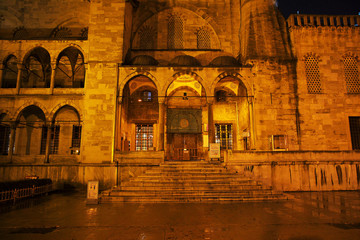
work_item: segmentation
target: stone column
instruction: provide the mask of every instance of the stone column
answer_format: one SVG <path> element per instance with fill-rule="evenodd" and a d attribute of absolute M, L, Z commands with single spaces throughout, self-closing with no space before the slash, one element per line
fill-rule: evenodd
<path fill-rule="evenodd" d="M 50 88 L 50 93 L 53 94 L 54 88 L 55 75 L 56 69 L 56 61 L 55 63 L 51 63 L 51 73 Z"/>
<path fill-rule="evenodd" d="M 16 93 L 18 94 L 20 93 L 21 81 L 21 74 L 23 67 L 24 66 L 20 63 L 17 64 L 18 71 L 17 78 L 16 89 Z"/>
<path fill-rule="evenodd" d="M 249 97 L 248 99 L 249 109 L 249 115 L 250 133 L 250 149 L 252 150 L 256 149 L 256 139 L 255 132 L 256 134 L 255 127 L 254 110 L 254 101 L 253 97 Z"/>
<path fill-rule="evenodd" d="M 117 110 L 115 124 L 115 150 L 121 150 L 121 125 L 122 107 L 122 98 L 123 97 L 119 96 L 117 102 Z"/>
<path fill-rule="evenodd" d="M 13 153 L 15 141 L 16 126 L 15 123 L 11 123 L 10 126 L 10 132 L 9 147 L 9 151 L 8 156 L 10 160 L 11 163 L 12 161 L 12 157 L 14 153 Z"/>
<path fill-rule="evenodd" d="M 215 129 L 213 115 L 213 108 L 214 100 L 212 99 L 208 99 L 208 129 L 209 145 L 210 147 L 210 143 L 215 143 Z"/>
<path fill-rule="evenodd" d="M 51 131 L 52 125 L 48 124 L 50 125 L 47 125 L 47 134 L 46 143 L 45 158 L 45 163 L 49 163 L 50 161 L 49 162 L 50 149 L 51 145 L 50 147 L 51 139 Z"/>
<path fill-rule="evenodd" d="M 164 151 L 165 139 L 165 111 L 166 113 L 165 104 L 165 97 L 160 97 L 158 98 L 159 106 L 159 119 L 158 124 L 159 122 L 158 139 L 158 150 L 160 151 Z"/>
<path fill-rule="evenodd" d="M 0 62 L 0 89 L 2 87 L 2 83 L 3 73 L 4 66 L 2 62 Z"/>

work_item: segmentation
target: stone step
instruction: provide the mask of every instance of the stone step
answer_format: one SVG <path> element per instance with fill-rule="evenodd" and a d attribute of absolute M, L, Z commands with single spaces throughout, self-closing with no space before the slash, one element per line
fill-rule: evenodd
<path fill-rule="evenodd" d="M 179 196 L 144 196 L 140 197 L 132 196 L 110 197 L 102 197 L 101 202 L 109 202 L 113 203 L 118 202 L 147 202 L 151 203 L 168 202 L 224 202 L 228 201 L 231 202 L 250 201 L 285 200 L 288 198 L 281 194 L 258 194 L 251 196 L 247 195 L 241 196 L 191 196 L 187 195 Z"/>
<path fill-rule="evenodd" d="M 113 191 L 111 192 L 132 191 L 163 191 L 161 190 L 168 191 L 178 191 L 187 190 L 208 191 L 212 190 L 215 191 L 240 191 L 247 190 L 268 189 L 266 188 L 265 188 L 261 185 L 231 185 L 233 186 L 222 184 L 218 184 L 220 185 L 214 185 L 208 186 L 210 185 L 196 186 L 180 186 L 176 185 L 170 186 L 155 186 L 157 187 L 151 186 L 121 186 L 121 188 L 111 190 Z"/>
<path fill-rule="evenodd" d="M 162 175 L 145 175 L 139 176 L 134 179 L 130 180 L 143 181 L 154 180 L 158 181 L 159 180 L 180 181 L 184 180 L 188 181 L 193 180 L 230 180 L 234 179 L 235 180 L 249 181 L 252 179 L 243 177 L 230 174 L 225 174 L 221 175 L 217 174 L 205 174 L 201 175 L 187 174 L 166 174 Z"/>
<path fill-rule="evenodd" d="M 285 195 L 273 191 L 270 187 L 265 187 L 259 182 L 251 178 L 243 176 L 220 165 L 216 165 L 203 161 L 198 161 L 182 162 L 166 162 L 158 167 L 154 167 L 145 171 L 142 175 L 136 177 L 127 182 L 121 183 L 121 187 L 102 193 L 101 198 L 101 202 L 208 202 L 231 201 L 253 201 L 276 200 L 285 199 Z"/>
<path fill-rule="evenodd" d="M 257 184 L 257 182 L 253 180 L 235 179 L 225 179 L 227 180 L 221 179 L 210 179 L 212 178 L 206 179 L 180 179 L 182 180 L 177 179 L 173 180 L 169 179 L 148 179 L 145 181 L 139 178 L 136 178 L 124 184 L 126 185 L 130 184 L 166 184 L 164 185 L 171 184 L 176 184 L 193 185 L 206 184 L 204 185 L 217 184 L 222 184 L 226 185 L 227 184 L 231 185 L 238 184 Z"/>
<path fill-rule="evenodd" d="M 117 192 L 113 191 L 108 195 L 111 196 L 181 196 L 185 195 L 214 196 L 242 196 L 246 195 L 265 194 L 273 194 L 273 191 L 270 189 L 249 189 L 247 190 L 226 191 L 222 190 L 205 190 L 201 191 L 197 190 L 180 190 L 176 191 L 172 190 L 152 190 L 148 191 L 142 190 L 125 190 L 119 191 Z"/>

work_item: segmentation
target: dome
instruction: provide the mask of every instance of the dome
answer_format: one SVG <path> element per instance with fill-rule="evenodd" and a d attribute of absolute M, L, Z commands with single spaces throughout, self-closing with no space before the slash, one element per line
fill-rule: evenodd
<path fill-rule="evenodd" d="M 146 55 L 138 55 L 140 56 L 136 56 L 131 60 L 131 64 L 129 65 L 136 65 L 151 66 L 155 66 L 159 64 L 157 60 L 156 61 L 153 57 Z"/>
<path fill-rule="evenodd" d="M 230 56 L 219 56 L 221 57 L 217 57 L 214 59 L 212 61 L 209 65 L 209 66 L 224 67 L 233 67 L 240 66 L 240 64 L 234 57 Z"/>
<path fill-rule="evenodd" d="M 171 66 L 201 66 L 200 62 L 195 58 L 191 56 L 187 55 L 180 55 L 171 60 L 170 63 Z"/>

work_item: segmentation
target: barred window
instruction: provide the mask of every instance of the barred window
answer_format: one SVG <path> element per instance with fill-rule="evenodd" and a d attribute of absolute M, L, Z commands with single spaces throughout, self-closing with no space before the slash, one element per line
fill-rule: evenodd
<path fill-rule="evenodd" d="M 81 143 L 81 134 L 82 126 L 80 125 L 75 125 L 73 126 L 72 137 L 72 142 L 71 149 L 72 147 L 71 153 L 76 155 L 80 154 L 80 148 L 79 150 Z"/>
<path fill-rule="evenodd" d="M 206 30 L 202 29 L 197 32 L 197 45 L 198 49 L 209 49 L 211 48 L 210 33 Z"/>
<path fill-rule="evenodd" d="M 53 126 L 51 129 L 51 137 L 50 150 L 50 154 L 58 154 L 59 144 L 60 127 L 58 124 L 57 126 Z"/>
<path fill-rule="evenodd" d="M 137 124 L 136 127 L 136 151 L 142 151 L 151 150 L 153 147 L 153 124 Z"/>
<path fill-rule="evenodd" d="M 319 60 L 316 57 L 312 56 L 308 56 L 305 60 L 305 74 L 306 72 L 307 85 L 308 93 L 314 94 L 321 93 L 322 91 L 321 83 L 320 78 L 319 64 Z"/>
<path fill-rule="evenodd" d="M 10 131 L 10 127 L 5 125 L 0 125 L 0 155 L 8 155 L 9 149 Z"/>
<path fill-rule="evenodd" d="M 46 148 L 47 138 L 48 128 L 45 126 L 42 127 L 41 139 L 40 154 L 40 155 L 44 155 L 46 152 Z"/>
<path fill-rule="evenodd" d="M 220 143 L 220 148 L 223 149 L 232 149 L 233 147 L 233 140 L 232 125 L 230 124 L 215 124 L 216 130 L 215 137 L 215 141 L 216 143 Z"/>
<path fill-rule="evenodd" d="M 360 150 L 360 117 L 349 117 L 349 122 L 351 135 L 352 147 L 353 150 Z"/>
<path fill-rule="evenodd" d="M 283 150 L 287 150 L 288 149 L 287 144 L 287 136 L 285 135 L 272 135 L 272 149 L 275 151 Z"/>
<path fill-rule="evenodd" d="M 150 91 L 143 91 L 142 94 L 142 101 L 145 102 L 151 102 L 152 100 L 152 92 Z"/>
<path fill-rule="evenodd" d="M 171 49 L 182 49 L 183 47 L 183 21 L 181 17 L 174 15 L 176 16 L 171 16 L 168 23 L 168 48 Z"/>
<path fill-rule="evenodd" d="M 149 27 L 144 27 L 140 32 L 140 48 L 143 49 L 154 49 L 155 47 L 155 37 L 154 30 Z"/>
<path fill-rule="evenodd" d="M 360 93 L 359 73 L 358 68 L 358 62 L 356 58 L 351 56 L 344 58 L 344 65 L 345 79 L 346 83 L 347 93 Z"/>

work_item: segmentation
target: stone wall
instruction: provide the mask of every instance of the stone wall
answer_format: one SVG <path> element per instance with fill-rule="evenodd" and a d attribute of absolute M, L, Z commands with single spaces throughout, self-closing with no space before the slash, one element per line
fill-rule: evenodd
<path fill-rule="evenodd" d="M 351 151 L 337 152 L 326 151 L 292 152 L 235 152 L 228 152 L 225 158 L 225 165 L 230 168 L 236 170 L 240 173 L 254 178 L 275 189 L 283 191 L 322 191 L 345 190 L 360 190 L 360 153 Z"/>
<path fill-rule="evenodd" d="M 345 80 L 344 65 L 343 59 L 346 54 L 351 54 L 357 57 L 360 53 L 359 43 L 360 39 L 360 28 L 355 26 L 343 26 L 329 25 L 326 20 L 324 26 L 320 26 L 320 20 L 318 20 L 319 27 L 309 23 L 304 26 L 296 26 L 292 21 L 292 16 L 288 21 L 290 28 L 290 33 L 294 54 L 298 61 L 296 70 L 297 72 L 297 83 L 299 102 L 299 107 L 301 126 L 301 150 L 351 150 L 351 138 L 349 124 L 349 116 L 360 116 L 359 106 L 360 98 L 359 94 L 351 94 L 347 93 Z M 307 82 L 305 71 L 305 58 L 310 55 L 319 60 L 319 66 L 321 89 L 321 93 L 313 94 L 308 93 Z M 310 18 L 312 19 L 321 17 L 333 19 L 336 17 L 328 16 L 315 16 Z"/>

